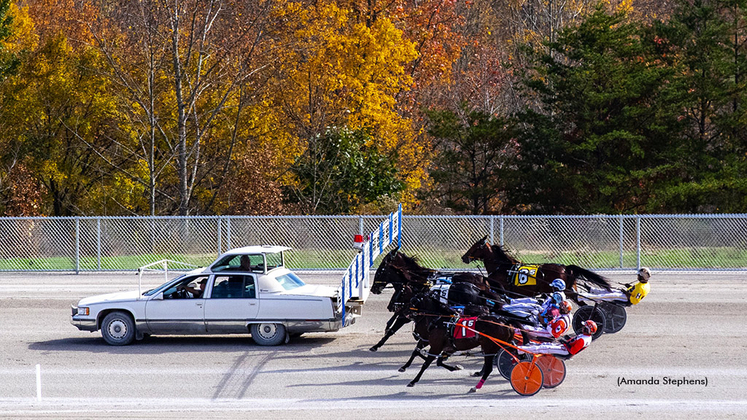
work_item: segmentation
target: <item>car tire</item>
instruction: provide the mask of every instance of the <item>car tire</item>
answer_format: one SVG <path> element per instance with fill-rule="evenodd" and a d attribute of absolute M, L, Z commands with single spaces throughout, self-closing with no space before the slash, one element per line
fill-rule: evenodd
<path fill-rule="evenodd" d="M 133 320 L 131 316 L 124 312 L 116 311 L 110 313 L 105 316 L 101 325 L 101 333 L 103 338 L 109 345 L 118 346 L 130 345 L 136 339 L 136 328 Z"/>
<path fill-rule="evenodd" d="M 285 328 L 282 324 L 266 323 L 260 324 L 252 324 L 250 330 L 253 339 L 258 345 L 265 346 L 275 346 L 285 342 L 287 333 Z"/>

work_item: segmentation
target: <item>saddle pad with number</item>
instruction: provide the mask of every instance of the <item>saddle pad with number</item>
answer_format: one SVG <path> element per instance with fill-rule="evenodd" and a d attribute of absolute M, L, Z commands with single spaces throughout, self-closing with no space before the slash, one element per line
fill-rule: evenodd
<path fill-rule="evenodd" d="M 539 269 L 539 265 L 520 265 L 515 269 L 514 282 L 514 286 L 523 286 L 536 285 L 536 277 Z"/>
<path fill-rule="evenodd" d="M 472 338 L 476 337 L 476 331 L 474 330 L 478 317 L 466 317 L 464 318 L 460 318 L 458 324 L 454 326 L 454 331 L 453 335 L 455 339 Z"/>
<path fill-rule="evenodd" d="M 441 303 L 448 305 L 449 303 L 448 297 L 449 291 L 451 284 L 438 284 L 431 287 L 431 292 L 435 294 L 438 298 Z"/>

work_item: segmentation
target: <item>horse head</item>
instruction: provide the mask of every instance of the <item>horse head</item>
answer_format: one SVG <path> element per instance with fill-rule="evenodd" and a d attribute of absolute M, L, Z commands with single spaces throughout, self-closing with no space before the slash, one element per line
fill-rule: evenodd
<path fill-rule="evenodd" d="M 393 278 L 398 275 L 391 270 L 392 262 L 399 253 L 399 247 L 397 247 L 384 256 L 374 276 L 374 280 L 370 289 L 371 293 L 380 294 L 387 285 L 392 282 Z"/>
<path fill-rule="evenodd" d="M 463 263 L 468 264 L 475 260 L 482 260 L 490 254 L 490 245 L 487 241 L 488 236 L 486 236 L 474 243 L 467 251 L 462 257 Z"/>

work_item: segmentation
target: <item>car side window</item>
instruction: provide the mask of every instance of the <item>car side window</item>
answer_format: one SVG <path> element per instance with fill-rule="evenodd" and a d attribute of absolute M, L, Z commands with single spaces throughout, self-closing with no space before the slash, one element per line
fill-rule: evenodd
<path fill-rule="evenodd" d="M 255 298 L 256 296 L 254 285 L 254 277 L 247 275 L 222 275 L 215 277 L 214 285 L 211 294 L 211 298 L 225 299 L 226 298 Z"/>
<path fill-rule="evenodd" d="M 202 289 L 200 285 L 201 282 L 207 282 L 209 276 L 198 276 L 194 277 L 186 277 L 173 284 L 164 291 L 163 294 L 164 299 L 181 299 L 201 297 L 202 295 Z"/>

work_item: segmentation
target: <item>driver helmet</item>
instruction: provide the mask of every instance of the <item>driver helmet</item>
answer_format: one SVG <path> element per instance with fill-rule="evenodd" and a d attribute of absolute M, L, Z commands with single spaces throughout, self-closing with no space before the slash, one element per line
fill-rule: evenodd
<path fill-rule="evenodd" d="M 566 285 L 564 281 L 562 279 L 558 278 L 554 280 L 549 284 L 556 290 L 561 291 L 562 291 L 566 289 Z"/>
<path fill-rule="evenodd" d="M 572 305 L 567 301 L 563 301 L 560 306 L 559 308 L 561 313 L 563 314 L 567 314 L 571 313 L 572 309 Z"/>
<path fill-rule="evenodd" d="M 554 292 L 552 295 L 552 303 L 559 307 L 564 300 L 564 298 L 562 294 L 558 292 Z"/>
<path fill-rule="evenodd" d="M 592 320 L 588 320 L 583 323 L 582 332 L 584 334 L 588 335 L 592 335 L 596 333 L 597 331 L 597 324 Z"/>
<path fill-rule="evenodd" d="M 649 268 L 645 267 L 641 267 L 638 271 L 637 273 L 639 278 L 641 282 L 646 282 L 650 279 L 651 273 Z"/>

